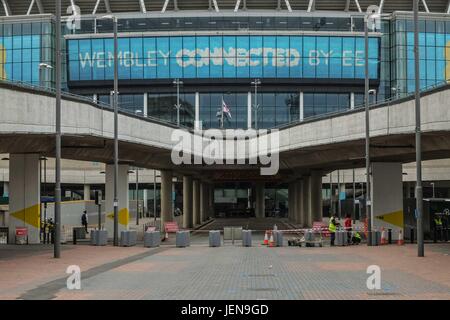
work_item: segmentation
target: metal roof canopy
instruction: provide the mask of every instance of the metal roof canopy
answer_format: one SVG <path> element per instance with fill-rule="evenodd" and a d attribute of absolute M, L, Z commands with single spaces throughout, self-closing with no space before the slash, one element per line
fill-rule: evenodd
<path fill-rule="evenodd" d="M 383 10 L 387 12 L 412 10 L 412 0 L 332 0 L 234 0 L 151 0 L 62 0 L 62 8 L 79 7 L 81 14 L 139 12 L 146 14 L 156 12 L 165 13 L 182 11 L 184 16 L 188 11 L 193 11 L 198 14 L 202 10 L 218 13 L 227 10 L 237 13 L 242 11 L 247 12 L 258 10 L 265 10 L 273 13 L 282 11 L 292 13 L 299 11 L 312 12 L 317 11 L 350 12 L 348 11 L 363 13 L 369 5 L 376 4 Z M 0 14 L 5 16 L 41 14 L 54 12 L 54 0 L 0 0 Z M 450 14 L 450 0 L 419 0 L 420 8 L 423 12 L 438 12 Z"/>

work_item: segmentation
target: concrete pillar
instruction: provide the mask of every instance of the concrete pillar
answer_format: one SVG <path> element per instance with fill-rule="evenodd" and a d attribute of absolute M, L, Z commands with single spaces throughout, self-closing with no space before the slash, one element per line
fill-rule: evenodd
<path fill-rule="evenodd" d="M 208 217 L 214 217 L 214 184 L 210 184 L 209 195 L 209 213 Z"/>
<path fill-rule="evenodd" d="M 312 171 L 310 179 L 310 186 L 311 208 L 311 216 L 312 222 L 318 221 L 322 221 L 323 216 L 322 203 L 322 171 Z"/>
<path fill-rule="evenodd" d="M 3 181 L 3 197 L 9 197 L 9 182 L 5 181 L 4 183 Z"/>
<path fill-rule="evenodd" d="M 311 185 L 310 180 L 311 182 L 311 177 L 309 176 L 304 176 L 303 179 L 302 197 L 304 201 L 303 202 L 302 211 L 303 209 L 303 218 L 304 226 L 307 227 L 311 227 L 312 225 L 311 204 Z"/>
<path fill-rule="evenodd" d="M 89 201 L 90 199 L 90 185 L 86 184 L 84 186 L 84 193 L 83 191 L 84 199 L 85 201 Z"/>
<path fill-rule="evenodd" d="M 295 182 L 290 182 L 288 186 L 288 216 L 291 221 L 295 222 L 296 218 L 296 212 L 295 193 Z"/>
<path fill-rule="evenodd" d="M 303 184 L 302 180 L 298 180 L 295 184 L 296 185 L 295 192 L 296 211 L 295 218 L 295 222 L 300 225 L 302 225 L 304 220 L 302 215 L 303 213 L 302 207 L 303 189 Z"/>
<path fill-rule="evenodd" d="M 207 205 L 208 191 L 207 184 L 204 182 L 200 182 L 200 224 L 204 222 L 206 220 L 207 212 Z"/>
<path fill-rule="evenodd" d="M 255 216 L 258 218 L 264 218 L 265 216 L 265 195 L 264 182 L 257 182 L 255 188 L 256 201 L 255 202 Z"/>
<path fill-rule="evenodd" d="M 299 214 L 299 224 L 302 226 L 306 226 L 308 207 L 308 203 L 307 199 L 306 192 L 307 187 L 305 183 L 305 180 L 303 178 L 300 180 L 298 196 L 299 204 L 298 208 Z"/>
<path fill-rule="evenodd" d="M 194 178 L 193 183 L 193 225 L 194 227 L 198 224 L 200 223 L 200 181 Z"/>
<path fill-rule="evenodd" d="M 404 224 L 403 203 L 403 193 L 402 182 L 403 176 L 401 163 L 372 163 L 371 196 L 372 201 L 373 223 L 373 227 L 379 231 L 383 226 L 386 229 L 391 228 L 393 231 L 393 239 L 398 239 L 398 231 L 403 229 Z"/>
<path fill-rule="evenodd" d="M 160 170 L 161 180 L 161 226 L 165 227 L 163 223 L 173 221 L 173 206 L 172 191 L 173 193 L 172 184 L 172 172 L 167 170 Z"/>
<path fill-rule="evenodd" d="M 192 178 L 189 176 L 184 176 L 183 179 L 183 228 L 192 228 L 193 226 L 193 218 L 192 213 L 193 215 L 192 204 L 193 197 L 192 194 Z"/>
<path fill-rule="evenodd" d="M 147 213 L 148 211 L 148 206 L 147 208 L 148 198 L 148 191 L 149 190 L 145 189 L 143 191 L 143 209 L 144 211 L 142 212 Z"/>
<path fill-rule="evenodd" d="M 129 165 L 119 165 L 118 170 L 118 211 L 119 215 L 118 220 L 118 231 L 119 237 L 122 230 L 128 230 L 129 222 L 129 182 L 128 175 Z M 108 233 L 108 238 L 113 238 L 114 234 L 114 165 L 110 164 L 106 165 L 105 190 L 105 208 L 106 216 L 105 227 Z"/>
<path fill-rule="evenodd" d="M 9 239 L 10 243 L 15 243 L 15 227 L 28 227 L 28 240 L 30 244 L 35 244 L 40 243 L 40 185 L 39 154 L 10 154 L 9 169 L 9 179 L 10 183 L 9 198 Z"/>

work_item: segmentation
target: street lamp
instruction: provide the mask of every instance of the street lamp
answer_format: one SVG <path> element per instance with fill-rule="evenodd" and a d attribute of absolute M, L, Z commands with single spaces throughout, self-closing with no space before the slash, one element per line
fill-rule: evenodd
<path fill-rule="evenodd" d="M 258 129 L 257 118 L 258 114 L 258 110 L 259 106 L 257 102 L 257 93 L 258 85 L 261 85 L 261 81 L 260 79 L 256 79 L 250 83 L 252 84 L 250 85 L 254 86 L 254 97 L 255 95 L 254 101 L 254 105 L 255 129 L 256 130 Z"/>
<path fill-rule="evenodd" d="M 180 110 L 181 106 L 180 101 L 180 85 L 183 85 L 183 81 L 182 81 L 178 78 L 174 80 L 173 83 L 175 85 L 177 89 L 177 102 L 175 106 L 177 110 L 177 126 L 180 126 Z"/>
<path fill-rule="evenodd" d="M 117 181 L 118 177 L 118 36 L 117 17 L 112 15 L 106 15 L 101 18 L 106 19 L 111 19 L 113 22 L 114 51 L 114 82 L 113 97 L 114 119 L 114 197 L 113 201 L 114 217 L 114 233 L 113 240 L 114 246 L 119 246 L 118 239 L 118 185 Z"/>
<path fill-rule="evenodd" d="M 366 186 L 367 190 L 366 195 L 366 212 L 368 224 L 368 234 L 367 245 L 370 246 L 372 245 L 372 227 L 373 219 L 372 215 L 373 213 L 371 209 L 372 205 L 371 201 L 370 180 L 370 123 L 369 100 L 369 95 L 375 92 L 374 90 L 370 90 L 369 83 L 369 38 L 368 25 L 370 21 L 374 30 L 376 25 L 372 20 L 380 17 L 379 9 L 375 6 L 370 6 L 364 18 L 364 29 L 365 51 L 365 89 L 364 93 L 365 105 L 365 125 L 366 129 L 365 138 L 365 147 L 366 169 Z"/>
<path fill-rule="evenodd" d="M 417 233 L 418 255 L 420 257 L 424 257 L 423 220 L 422 222 L 423 204 L 422 174 L 421 153 L 421 117 L 420 113 L 421 109 L 420 102 L 420 76 L 419 53 L 419 41 L 418 18 L 418 0 L 413 0 L 414 22 L 414 49 L 415 71 L 415 128 L 416 156 L 416 204 L 417 226 Z"/>
<path fill-rule="evenodd" d="M 430 184 L 432 187 L 432 197 L 434 200 L 435 196 L 435 184 L 436 183 L 432 182 Z"/>
<path fill-rule="evenodd" d="M 56 131 L 55 138 L 55 193 L 54 222 L 54 258 L 60 258 L 61 244 L 61 188 L 61 0 L 56 0 L 55 37 L 55 47 L 56 51 L 55 68 L 55 87 L 56 93 L 55 118 L 55 127 Z"/>
<path fill-rule="evenodd" d="M 40 83 L 41 87 L 45 87 L 44 83 L 44 79 L 43 70 L 50 70 L 54 67 L 49 64 L 45 63 L 40 63 L 39 65 L 40 79 Z"/>

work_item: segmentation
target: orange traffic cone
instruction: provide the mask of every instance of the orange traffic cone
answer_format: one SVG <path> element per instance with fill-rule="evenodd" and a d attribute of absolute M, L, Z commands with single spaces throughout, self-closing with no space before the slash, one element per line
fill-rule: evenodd
<path fill-rule="evenodd" d="M 263 245 L 268 245 L 269 243 L 268 235 L 268 231 L 266 230 L 264 238 Z"/>
<path fill-rule="evenodd" d="M 381 245 L 385 245 L 387 244 L 385 230 L 383 226 L 382 228 L 381 235 L 381 239 L 380 243 Z"/>
<path fill-rule="evenodd" d="M 398 242 L 396 243 L 399 245 L 404 245 L 403 232 L 402 230 L 399 230 Z"/>
<path fill-rule="evenodd" d="M 273 233 L 271 233 L 269 243 L 269 247 L 274 247 L 274 242 Z"/>

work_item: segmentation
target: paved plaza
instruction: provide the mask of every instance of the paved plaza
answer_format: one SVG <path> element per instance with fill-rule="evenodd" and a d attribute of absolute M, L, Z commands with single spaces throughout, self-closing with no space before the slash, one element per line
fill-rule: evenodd
<path fill-rule="evenodd" d="M 30 246 L 26 247 L 0 246 L 0 299 L 195 299 L 224 299 L 228 300 L 241 299 L 450 299 L 450 243 L 426 244 L 426 258 L 416 258 L 416 245 L 369 247 L 365 246 L 309 248 L 290 247 L 268 248 L 261 245 L 262 235 L 255 235 L 254 247 L 242 247 L 238 241 L 234 245 L 229 242 L 219 248 L 209 248 L 205 234 L 192 235 L 192 245 L 187 248 L 177 248 L 170 242 L 154 249 L 143 248 L 141 244 L 135 247 L 126 248 L 110 246 L 96 247 L 85 245 L 64 245 L 61 260 L 52 259 L 52 246 Z M 70 265 L 79 265 L 81 269 L 81 290 L 68 290 L 66 286 L 66 268 Z M 373 291 L 367 290 L 366 281 L 369 276 L 366 272 L 368 265 L 378 265 L 381 269 L 381 289 Z"/>

